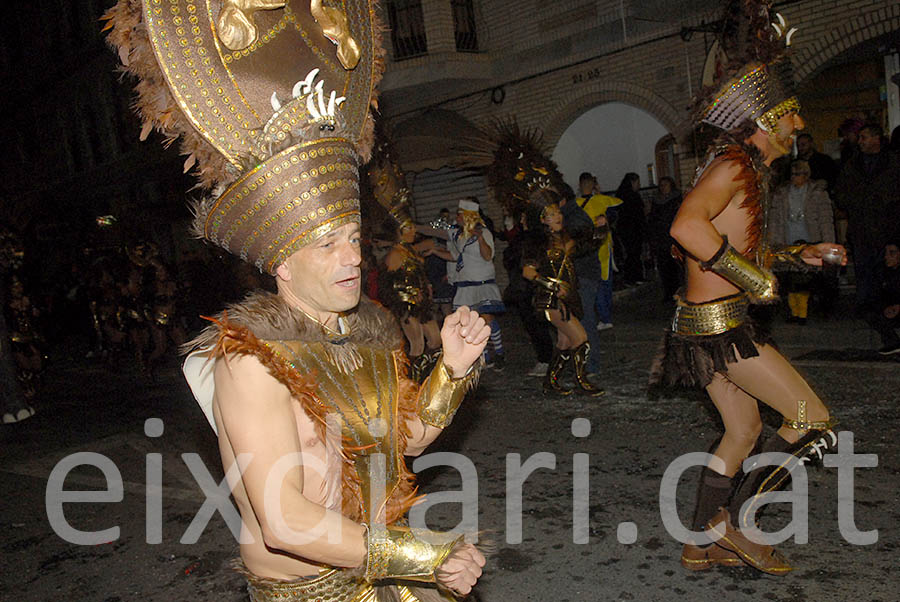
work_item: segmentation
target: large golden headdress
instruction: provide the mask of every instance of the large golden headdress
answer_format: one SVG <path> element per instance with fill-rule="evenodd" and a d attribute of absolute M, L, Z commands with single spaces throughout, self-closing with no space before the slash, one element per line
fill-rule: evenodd
<path fill-rule="evenodd" d="M 344 224 L 360 220 L 358 166 L 371 150 L 373 125 L 370 109 L 375 102 L 375 88 L 383 70 L 383 52 L 372 0 L 323 1 L 223 0 L 121 0 L 106 13 L 109 42 L 117 49 L 125 70 L 138 77 L 136 106 L 144 121 L 142 139 L 155 127 L 170 142 L 180 137 L 186 170 L 196 165 L 201 186 L 213 195 L 195 204 L 195 233 L 270 273 L 299 247 Z"/>

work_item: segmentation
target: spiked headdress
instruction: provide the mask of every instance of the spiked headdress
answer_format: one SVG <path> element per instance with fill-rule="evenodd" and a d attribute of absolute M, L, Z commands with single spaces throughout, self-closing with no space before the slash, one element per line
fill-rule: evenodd
<path fill-rule="evenodd" d="M 344 224 L 360 221 L 358 167 L 371 149 L 373 123 L 369 107 L 375 104 L 375 87 L 383 70 L 383 53 L 372 0 L 345 0 L 338 9 L 319 0 L 121 0 L 106 13 L 109 44 L 116 47 L 125 70 L 138 78 L 136 107 L 144 121 L 142 140 L 155 127 L 170 143 L 180 137 L 186 170 L 196 165 L 200 186 L 213 194 L 195 204 L 195 233 L 269 273 L 300 247 Z"/>
<path fill-rule="evenodd" d="M 512 214 L 516 214 L 527 204 L 532 193 L 537 188 L 551 187 L 561 191 L 566 186 L 556 164 L 550 159 L 541 134 L 537 129 L 522 130 L 514 119 L 496 122 L 488 129 L 476 132 L 470 137 L 460 141 L 456 149 L 459 154 L 457 166 L 479 171 L 483 170 L 498 202 Z"/>

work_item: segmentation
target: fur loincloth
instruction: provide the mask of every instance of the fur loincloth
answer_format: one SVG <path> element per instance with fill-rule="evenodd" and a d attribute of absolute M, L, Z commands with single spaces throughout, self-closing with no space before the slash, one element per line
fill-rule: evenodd
<path fill-rule="evenodd" d="M 649 382 L 649 395 L 652 400 L 662 396 L 672 396 L 677 395 L 687 389 L 703 389 L 712 381 L 715 373 L 727 373 L 728 364 L 735 363 L 741 359 L 748 359 L 759 355 L 756 345 L 772 344 L 769 333 L 759 328 L 752 320 L 721 334 L 697 336 L 682 335 L 666 330 L 661 347 L 653 362 Z"/>

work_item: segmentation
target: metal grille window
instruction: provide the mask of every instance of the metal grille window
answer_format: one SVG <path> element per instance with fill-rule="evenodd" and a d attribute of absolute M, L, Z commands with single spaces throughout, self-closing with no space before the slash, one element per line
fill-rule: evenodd
<path fill-rule="evenodd" d="M 423 14 L 420 0 L 390 0 L 387 4 L 387 9 L 390 26 L 394 60 L 401 60 L 427 54 L 427 46 Z"/>
<path fill-rule="evenodd" d="M 454 23 L 455 39 L 457 52 L 478 52 L 478 46 L 475 13 L 472 0 L 451 0 Z"/>

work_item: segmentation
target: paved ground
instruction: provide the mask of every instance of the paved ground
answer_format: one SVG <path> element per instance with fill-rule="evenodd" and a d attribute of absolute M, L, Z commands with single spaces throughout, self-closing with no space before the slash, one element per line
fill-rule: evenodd
<path fill-rule="evenodd" d="M 900 444 L 897 440 L 900 364 L 871 353 L 878 341 L 845 310 L 832 320 L 814 319 L 804 327 L 775 321 L 775 336 L 842 421 L 841 428 L 854 432 L 856 453 L 878 454 L 878 467 L 855 471 L 855 522 L 860 530 L 878 529 L 878 542 L 868 546 L 852 546 L 839 535 L 836 469 L 819 469 L 809 472 L 811 522 L 808 545 L 786 541 L 781 547 L 797 567 L 790 575 L 776 579 L 743 567 L 689 574 L 677 563 L 680 545 L 669 536 L 660 519 L 659 485 L 667 465 L 681 454 L 705 449 L 720 430 L 710 406 L 691 398 L 648 402 L 644 391 L 647 369 L 668 314 L 651 284 L 617 299 L 615 328 L 603 333 L 607 396 L 600 401 L 546 398 L 536 393 L 537 380 L 521 377 L 534 360 L 517 327 L 507 320 L 504 337 L 512 360 L 503 374 L 491 372 L 434 449 L 465 454 L 478 470 L 479 526 L 497 545 L 476 594 L 484 602 L 594 600 L 897 601 Z M 236 555 L 236 544 L 220 515 L 213 516 L 196 545 L 179 543 L 205 498 L 180 454 L 198 453 L 217 481 L 221 478 L 213 435 L 182 382 L 174 362 L 151 384 L 124 367 L 114 369 L 78 359 L 54 364 L 47 373 L 43 400 L 35 418 L 0 430 L 0 547 L 2 554 L 0 601 L 154 601 L 245 600 L 241 580 L 227 571 L 228 560 Z M 79 546 L 67 543 L 50 528 L 45 502 L 48 477 L 59 461 L 76 452 L 97 452 L 112 460 L 125 483 L 121 502 L 64 505 L 65 517 L 73 527 L 84 531 L 120 527 L 99 545 Z M 539 451 L 555 454 L 555 469 L 537 469 L 523 485 L 523 543 L 508 541 L 506 502 L 508 454 L 521 454 L 522 460 Z M 148 454 L 162 454 L 162 543 L 146 544 L 146 465 Z M 589 542 L 573 544 L 573 454 L 587 454 L 590 478 L 586 498 L 590 519 Z M 457 470 L 437 467 L 420 474 L 424 491 L 454 491 L 461 486 Z M 84 465 L 69 472 L 66 489 L 106 489 L 101 471 Z M 458 520 L 458 505 L 436 505 L 427 515 L 432 526 L 453 526 Z M 687 472 L 677 495 L 683 517 L 688 513 L 696 472 Z M 790 518 L 780 507 L 764 520 L 765 530 L 777 530 Z M 159 438 L 144 435 L 145 419 L 162 418 L 166 429 Z M 619 543 L 619 525 L 633 522 L 637 531 L 634 544 Z M 572 435 L 572 420 L 587 419 L 592 427 L 586 438 Z M 767 425 L 778 424 L 773 415 L 765 414 Z"/>

